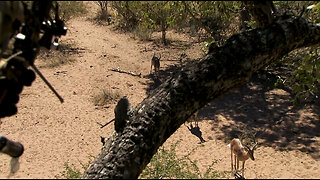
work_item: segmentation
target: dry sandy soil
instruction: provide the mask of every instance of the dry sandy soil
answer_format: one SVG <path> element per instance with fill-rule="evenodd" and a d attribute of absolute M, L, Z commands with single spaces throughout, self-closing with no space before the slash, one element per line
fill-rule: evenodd
<path fill-rule="evenodd" d="M 93 5 L 88 17 L 73 18 L 69 23 L 67 36 L 61 38 L 62 44 L 72 44 L 76 50 L 70 55 L 75 61 L 52 68 L 47 67 L 45 59 L 37 58 L 36 64 L 65 100 L 62 105 L 38 76 L 31 87 L 24 88 L 18 106 L 18 113 L 14 116 L 1 119 L 1 134 L 24 145 L 25 151 L 20 160 L 20 170 L 10 178 L 54 178 L 64 170 L 64 163 L 72 164 L 78 169 L 82 169 L 81 164 L 86 164 L 98 154 L 102 146 L 100 136 L 108 137 L 113 132 L 113 124 L 101 129 L 97 122 L 104 123 L 115 117 L 113 112 L 116 102 L 112 102 L 105 106 L 94 106 L 93 97 L 105 90 L 128 96 L 133 107 L 141 102 L 156 85 L 150 74 L 150 60 L 154 52 L 162 54 L 161 74 L 169 76 L 174 68 L 179 65 L 178 58 L 184 49 L 189 58 L 197 58 L 202 56 L 199 45 L 186 36 L 171 32 L 167 34 L 172 43 L 165 48 L 156 40 L 148 42 L 140 42 L 129 35 L 113 31 L 110 26 L 101 26 L 94 23 L 90 19 L 96 15 L 96 9 Z M 300 108 L 293 107 L 291 103 L 292 97 L 285 90 L 269 88 L 253 78 L 248 84 L 210 103 L 199 111 L 199 123 L 205 143 L 199 145 L 199 139 L 195 136 L 183 125 L 165 142 L 164 147 L 168 147 L 173 143 L 181 140 L 176 149 L 178 157 L 189 154 L 190 159 L 196 160 L 202 174 L 214 161 L 213 169 L 220 171 L 230 171 L 230 152 L 227 146 L 229 140 L 237 136 L 245 125 L 254 129 L 257 133 L 259 147 L 255 153 L 255 161 L 247 160 L 245 174 L 246 178 L 320 178 L 320 156 L 319 149 L 320 139 L 319 106 L 308 106 Z M 7 178 L 10 159 L 7 155 L 0 154 L 0 178 Z M 118 67 L 122 70 L 142 73 L 142 78 L 109 70 Z M 159 34 L 155 34 L 152 39 L 157 39 Z M 224 178 L 233 178 L 230 174 Z"/>

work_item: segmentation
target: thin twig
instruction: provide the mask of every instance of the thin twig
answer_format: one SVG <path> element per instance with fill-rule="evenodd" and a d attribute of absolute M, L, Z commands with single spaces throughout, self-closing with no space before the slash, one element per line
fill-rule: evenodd
<path fill-rule="evenodd" d="M 106 126 L 111 123 L 111 122 L 115 120 L 116 119 L 113 119 L 111 120 L 105 124 L 103 126 L 101 123 L 97 122 L 96 123 L 102 127 L 99 128 L 102 128 Z"/>

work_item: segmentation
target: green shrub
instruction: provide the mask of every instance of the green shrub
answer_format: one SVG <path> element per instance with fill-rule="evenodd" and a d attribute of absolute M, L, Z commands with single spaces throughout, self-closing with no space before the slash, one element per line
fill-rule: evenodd
<path fill-rule="evenodd" d="M 60 173 L 60 175 L 55 175 L 55 178 L 58 179 L 80 179 L 82 177 L 85 170 L 88 169 L 89 165 L 93 162 L 93 160 L 95 157 L 91 155 L 89 155 L 90 160 L 86 163 L 79 162 L 82 168 L 80 168 L 84 171 L 80 171 L 80 170 L 75 168 L 74 165 L 70 166 L 67 161 L 64 165 L 65 170 Z"/>
<path fill-rule="evenodd" d="M 177 145 L 180 141 L 176 143 L 171 145 L 170 149 L 169 150 L 165 150 L 164 148 L 158 150 L 158 151 L 153 157 L 150 162 L 150 163 L 141 174 L 139 178 L 157 179 L 162 178 L 186 178 L 193 179 L 199 177 L 191 170 L 193 166 L 192 166 L 188 163 L 186 158 L 177 158 L 175 151 Z"/>
<path fill-rule="evenodd" d="M 287 67 L 288 70 L 278 76 L 278 80 L 275 85 L 278 87 L 285 87 L 289 89 L 294 97 L 293 103 L 296 105 L 301 105 L 311 103 L 319 103 L 320 93 L 320 71 L 319 66 L 320 68 L 319 49 L 318 51 L 319 46 L 313 46 L 315 47 L 302 48 L 295 50 L 291 52 L 287 55 L 283 57 L 279 63 L 274 65 L 280 66 Z"/>
<path fill-rule="evenodd" d="M 82 173 L 80 172 L 81 171 L 73 167 L 69 166 L 68 162 L 67 164 L 66 162 L 64 165 L 65 170 L 61 173 L 61 176 L 57 175 L 54 177 L 57 179 L 80 179 L 82 175 Z"/>
<path fill-rule="evenodd" d="M 71 19 L 69 18 L 75 17 L 86 14 L 87 12 L 86 5 L 85 7 L 84 2 L 78 1 L 57 1 L 59 4 L 59 12 L 60 18 L 64 20 L 65 22 L 69 20 Z"/>
<path fill-rule="evenodd" d="M 153 32 L 153 30 L 146 27 L 140 24 L 141 25 L 137 26 L 133 32 L 133 34 L 139 38 L 139 39 L 143 41 L 147 41 L 151 39 L 151 36 Z"/>
<path fill-rule="evenodd" d="M 202 145 L 195 148 L 187 155 L 180 158 L 177 157 L 175 150 L 177 146 L 181 141 L 181 140 L 171 145 L 169 151 L 163 148 L 158 150 L 158 151 L 152 158 L 148 165 L 139 176 L 140 179 L 156 179 L 165 178 L 172 179 L 170 178 L 179 179 L 191 179 L 214 178 L 226 178 L 229 171 L 222 171 L 224 172 L 217 171 L 213 171 L 212 166 L 218 161 L 214 161 L 211 165 L 206 171 L 204 175 L 201 174 L 197 165 L 197 161 L 192 161 L 188 156 L 200 147 L 204 147 Z"/>

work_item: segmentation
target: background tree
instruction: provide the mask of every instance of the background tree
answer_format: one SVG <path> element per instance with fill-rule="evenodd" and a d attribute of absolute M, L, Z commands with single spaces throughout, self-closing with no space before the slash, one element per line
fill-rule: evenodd
<path fill-rule="evenodd" d="M 140 12 L 141 8 L 140 3 L 141 5 L 141 1 L 111 1 L 110 4 L 111 8 L 116 11 L 116 17 L 118 21 L 118 26 L 122 29 L 126 31 L 130 31 L 132 30 L 139 25 Z"/>
<path fill-rule="evenodd" d="M 320 104 L 320 88 L 319 84 L 320 80 L 319 73 L 320 69 L 318 49 L 319 49 L 319 45 L 315 45 L 304 48 L 298 49 L 293 51 L 279 61 L 275 66 L 287 66 L 292 71 L 287 71 L 290 75 L 286 77 L 279 75 L 277 84 L 276 85 L 280 86 L 284 86 L 288 88 L 294 96 L 294 102 L 296 105 L 300 105 L 308 103 L 315 103 Z M 302 10 L 305 9 L 305 10 L 301 17 L 308 19 L 311 23 L 317 24 L 320 22 L 319 11 L 320 3 L 313 1 L 286 2 L 276 1 L 275 5 L 278 11 L 282 13 L 293 14 L 297 16 L 300 16 Z"/>
<path fill-rule="evenodd" d="M 97 17 L 98 20 L 107 21 L 108 26 L 111 22 L 110 16 L 108 10 L 108 1 L 96 1 L 96 3 L 100 8 L 100 10 Z"/>
<path fill-rule="evenodd" d="M 66 22 L 72 18 L 73 17 L 79 16 L 86 13 L 87 11 L 85 7 L 82 2 L 70 1 L 57 1 L 59 4 L 59 12 L 60 18 L 64 20 Z"/>
<path fill-rule="evenodd" d="M 160 30 L 162 35 L 161 39 L 163 44 L 167 46 L 166 32 L 169 27 L 174 25 L 175 24 L 177 19 L 180 14 L 180 8 L 181 4 L 180 2 L 168 1 L 144 1 L 142 4 L 142 14 L 143 22 L 148 24 L 148 28 L 158 29 Z"/>
<path fill-rule="evenodd" d="M 209 41 L 213 41 L 218 43 L 221 46 L 226 39 L 226 32 L 230 29 L 230 25 L 234 17 L 235 13 L 238 13 L 240 6 L 240 2 L 231 1 L 227 2 L 221 1 L 182 1 L 184 7 L 190 18 L 189 22 L 191 27 L 193 27 L 195 32 L 199 34 L 199 30 L 204 29 L 209 36 Z M 231 32 L 235 34 L 235 31 Z"/>

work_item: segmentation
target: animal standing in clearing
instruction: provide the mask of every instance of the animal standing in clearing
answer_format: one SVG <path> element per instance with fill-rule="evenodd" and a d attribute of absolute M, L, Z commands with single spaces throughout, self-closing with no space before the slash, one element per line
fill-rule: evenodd
<path fill-rule="evenodd" d="M 155 53 L 154 53 L 152 58 L 151 61 L 151 66 L 150 75 L 152 72 L 152 66 L 154 66 L 155 74 L 158 75 L 158 72 L 160 68 L 160 64 L 161 54 L 160 54 L 159 58 L 155 56 Z"/>
<path fill-rule="evenodd" d="M 251 150 L 247 145 L 242 145 L 241 141 L 238 139 L 234 138 L 228 145 L 228 146 L 231 150 L 231 169 L 233 172 L 233 155 L 234 153 L 235 162 L 234 160 L 235 166 L 235 170 L 238 170 L 239 166 L 239 161 L 242 161 L 242 177 L 244 177 L 244 165 L 246 160 L 250 158 L 249 157 L 253 160 L 254 160 L 254 151 L 257 147 L 257 143 L 255 143 Z"/>

